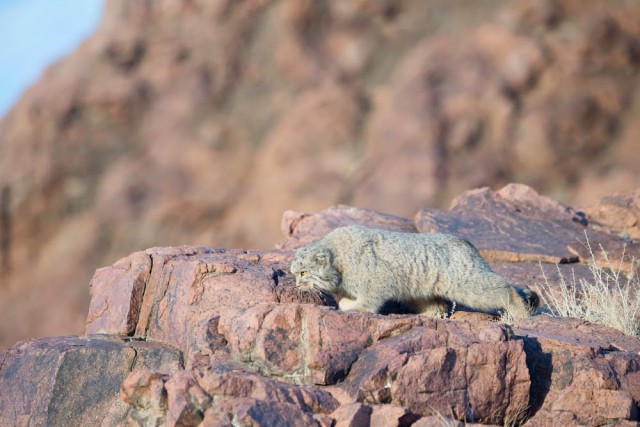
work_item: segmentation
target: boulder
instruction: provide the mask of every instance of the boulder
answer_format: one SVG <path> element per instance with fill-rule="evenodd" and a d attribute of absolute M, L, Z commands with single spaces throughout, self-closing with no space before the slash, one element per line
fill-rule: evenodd
<path fill-rule="evenodd" d="M 508 182 L 523 182 L 567 203 L 588 207 L 603 195 L 636 189 L 640 184 L 640 119 L 639 5 L 632 1 L 572 0 L 476 0 L 462 7 L 448 0 L 348 0 L 327 2 L 244 0 L 218 2 L 171 0 L 153 2 L 109 0 L 97 30 L 70 55 L 51 65 L 0 121 L 0 349 L 32 336 L 81 334 L 90 298 L 86 284 L 95 269 L 142 248 L 185 244 L 266 249 L 279 239 L 278 218 L 285 209 L 311 213 L 335 204 L 350 204 L 408 217 L 423 207 L 444 207 L 462 191 L 484 185 L 496 188 Z"/>
<path fill-rule="evenodd" d="M 533 417 L 528 420 L 527 425 L 535 426 L 572 425 L 588 425 L 593 426 L 614 423 L 618 420 L 638 420 L 638 403 L 640 399 L 640 341 L 613 329 L 598 325 L 594 325 L 582 320 L 567 318 L 552 318 L 545 316 L 536 316 L 519 323 L 513 332 L 523 338 L 531 380 L 531 397 L 530 404 Z"/>
<path fill-rule="evenodd" d="M 230 250 L 196 247 L 178 247 L 174 248 L 156 248 L 135 254 L 117 262 L 113 266 L 98 270 L 91 283 L 93 298 L 87 318 L 87 333 L 101 333 L 131 335 L 151 339 L 172 345 L 184 352 L 187 364 L 191 364 L 195 356 L 202 352 L 209 354 L 215 351 L 221 338 L 217 331 L 220 315 L 230 310 L 250 307 L 258 303 L 313 302 L 320 304 L 336 304 L 329 296 L 298 293 L 292 276 L 287 272 L 292 256 L 291 252 Z"/>
<path fill-rule="evenodd" d="M 405 427 L 413 425 L 416 420 L 420 418 L 419 415 L 413 413 L 407 409 L 397 404 L 385 404 L 381 405 L 371 405 L 372 408 L 370 426 L 373 427 L 384 427 L 388 426 L 399 427 Z"/>
<path fill-rule="evenodd" d="M 634 267 L 629 258 L 640 258 L 640 241 L 628 241 L 589 226 L 587 215 L 536 193 L 531 187 L 518 184 L 510 184 L 497 191 L 483 188 L 466 192 L 454 200 L 449 210 L 423 209 L 415 215 L 416 228 L 421 232 L 440 232 L 454 234 L 466 239 L 475 245 L 486 259 L 492 262 L 528 262 L 567 263 L 590 260 L 593 256 L 600 265 L 607 266 L 605 252 L 619 259 L 625 254 L 623 266 L 626 271 L 631 271 Z"/>
<path fill-rule="evenodd" d="M 125 402 L 131 405 L 130 420 L 141 425 L 233 425 L 254 425 L 258 426 L 281 425 L 317 425 L 340 405 L 329 393 L 316 388 L 295 386 L 274 380 L 229 366 L 215 365 L 203 370 L 195 369 L 166 374 L 146 370 L 133 373 L 126 379 L 122 387 L 121 393 Z"/>
<path fill-rule="evenodd" d="M 585 209 L 592 221 L 622 235 L 624 237 L 636 239 L 640 238 L 640 189 L 630 193 L 617 193 L 603 197 L 597 202 Z"/>
<path fill-rule="evenodd" d="M 3 353 L 0 358 L 0 425 L 122 425 L 126 419 L 129 408 L 119 397 L 118 392 L 123 381 L 131 371 L 142 369 L 174 372 L 183 367 L 182 355 L 179 351 L 166 345 L 113 336 L 90 335 L 85 337 L 62 337 L 44 338 L 22 342 Z"/>
<path fill-rule="evenodd" d="M 138 319 L 133 332 L 136 336 L 172 345 L 183 352 L 186 367 L 197 373 L 212 366 L 238 366 L 255 372 L 252 382 L 260 376 L 293 384 L 329 386 L 342 381 L 348 397 L 344 404 L 356 401 L 374 406 L 392 403 L 406 409 L 396 419 L 410 413 L 415 417 L 426 414 L 432 406 L 445 408 L 432 394 L 420 392 L 420 383 L 447 384 L 456 392 L 448 398 L 456 408 L 456 416 L 465 419 L 468 401 L 477 407 L 477 417 L 485 420 L 488 406 L 494 409 L 494 417 L 508 417 L 528 401 L 529 380 L 521 341 L 511 341 L 509 329 L 490 322 L 475 336 L 473 320 L 455 322 L 404 315 L 381 316 L 368 313 L 340 312 L 326 305 L 326 300 L 298 294 L 292 287 L 293 279 L 288 271 L 291 253 L 279 251 L 243 251 L 189 247 L 151 249 L 117 262 L 113 267 L 99 270 L 91 283 L 95 302 L 88 317 L 87 332 L 132 333 L 128 319 Z M 252 394 L 234 395 L 221 414 L 206 407 L 212 402 L 218 402 L 211 375 L 205 383 L 200 374 L 191 374 L 188 369 L 180 376 L 163 377 L 161 372 L 140 379 L 136 373 L 122 393 L 126 401 L 141 409 L 135 419 L 191 420 L 191 424 L 209 419 L 243 419 L 261 411 L 275 411 L 273 403 L 263 396 Z M 362 362 L 378 358 L 396 368 L 377 367 L 389 371 L 390 396 L 375 388 L 376 380 L 366 380 L 364 372 L 374 368 Z M 142 295 L 121 300 L 130 307 L 126 310 L 108 310 L 114 295 L 131 295 L 141 281 L 145 283 Z M 418 373 L 423 365 L 438 365 L 452 360 L 451 369 L 437 369 L 434 378 L 421 378 Z M 470 372 L 481 367 L 485 373 L 451 382 L 451 372 Z M 186 393 L 196 393 L 196 397 L 174 398 L 176 387 Z M 483 404 L 480 398 L 492 389 L 496 399 Z M 317 411 L 303 406 L 305 424 L 308 414 L 316 414 L 315 422 L 319 422 Z M 507 394 L 512 397 L 508 406 L 498 406 Z M 235 379 L 225 387 L 239 388 L 239 378 Z M 277 403 L 276 407 L 293 404 L 290 399 Z M 157 391 L 161 384 L 167 389 L 166 397 Z M 244 400 L 239 399 L 259 399 L 262 403 Z M 168 405 L 167 413 L 158 410 Z M 492 354 L 489 360 L 481 354 Z"/>
<path fill-rule="evenodd" d="M 263 374 L 300 384 L 332 385 L 343 379 L 363 350 L 378 341 L 403 332 L 426 321 L 415 316 L 377 316 L 366 313 L 344 312 L 307 305 L 295 305 L 259 304 L 245 310 L 227 310 L 221 316 L 218 329 L 228 343 L 228 349 L 233 359 L 253 366 Z"/>
<path fill-rule="evenodd" d="M 511 425 L 631 425 L 640 419 L 640 339 L 583 320 L 536 315 L 508 326 L 493 314 L 456 310 L 448 320 L 409 314 L 379 314 L 339 311 L 330 295 L 298 291 L 289 268 L 294 254 L 291 250 L 249 250 L 184 246 L 152 248 L 132 254 L 96 271 L 90 285 L 92 299 L 86 323 L 87 336 L 50 338 L 23 342 L 0 356 L 0 425 L 43 424 L 114 424 L 188 426 L 278 425 L 307 426 L 431 425 L 468 423 Z M 421 230 L 454 232 L 472 241 L 490 261 L 492 268 L 518 286 L 534 288 L 545 280 L 555 293 L 563 280 L 589 279 L 592 273 L 584 257 L 567 249 L 569 237 L 586 230 L 606 249 L 628 240 L 610 227 L 521 185 L 510 185 L 496 192 L 483 188 L 460 195 L 449 211 L 422 210 L 414 220 L 340 205 L 317 213 L 285 213 L 283 221 L 287 249 L 298 247 L 342 225 L 355 224 L 408 232 Z M 541 232 L 549 226 L 555 233 Z"/>
<path fill-rule="evenodd" d="M 315 213 L 288 211 L 284 212 L 281 223 L 281 230 L 287 240 L 280 245 L 280 249 L 295 249 L 322 238 L 331 231 L 339 227 L 351 225 L 360 225 L 372 228 L 405 232 L 417 232 L 413 222 L 409 219 L 365 209 L 361 209 L 349 206 L 339 205 Z"/>
<path fill-rule="evenodd" d="M 335 427 L 366 427 L 371 425 L 372 407 L 357 402 L 348 404 L 342 405 L 330 415 L 335 419 Z"/>
<path fill-rule="evenodd" d="M 88 333 L 107 333 L 127 335 L 133 335 L 139 319 L 141 304 L 151 271 L 152 257 L 143 252 L 138 252 L 116 262 L 113 266 L 97 269 L 89 286 L 92 297 L 86 322 Z"/>
<path fill-rule="evenodd" d="M 502 325 L 490 322 L 441 321 L 435 329 L 417 327 L 403 334 L 376 343 L 362 353 L 352 368 L 344 386 L 356 400 L 372 404 L 393 403 L 407 408 L 413 413 L 424 415 L 448 414 L 456 419 L 489 422 L 503 422 L 508 419 L 522 420 L 526 414 L 529 398 L 529 375 L 522 341 L 510 341 L 511 331 Z"/>

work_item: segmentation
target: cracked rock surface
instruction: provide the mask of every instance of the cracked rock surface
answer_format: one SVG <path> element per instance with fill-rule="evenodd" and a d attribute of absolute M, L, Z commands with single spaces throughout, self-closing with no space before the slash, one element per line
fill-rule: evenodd
<path fill-rule="evenodd" d="M 133 254 L 96 271 L 90 285 L 92 298 L 84 337 L 44 338 L 22 342 L 0 356 L 0 425 L 65 424 L 204 426 L 388 426 L 429 426 L 444 422 L 489 425 L 569 426 L 634 425 L 639 421 L 640 377 L 640 339 L 583 320 L 536 315 L 509 326 L 496 320 L 496 315 L 460 308 L 448 319 L 433 319 L 411 314 L 378 314 L 338 311 L 331 296 L 297 292 L 289 267 L 294 253 L 290 250 L 265 251 L 182 246 L 152 248 Z M 429 230 L 457 233 L 475 243 L 490 260 L 494 269 L 518 286 L 534 288 L 545 277 L 556 292 L 563 274 L 588 279 L 589 272 L 582 255 L 568 256 L 567 244 L 592 231 L 600 244 L 614 253 L 623 238 L 609 223 L 576 222 L 574 210 L 518 184 L 495 191 L 480 188 L 460 195 L 449 211 L 423 210 L 410 219 L 344 206 L 313 213 L 288 212 L 283 216 L 284 248 L 293 249 L 342 225 L 354 224 L 415 232 Z M 527 233 L 549 224 L 557 231 L 549 245 L 528 239 Z M 633 254 L 638 243 L 632 240 L 628 250 Z M 490 257 L 498 248 L 500 257 Z"/>

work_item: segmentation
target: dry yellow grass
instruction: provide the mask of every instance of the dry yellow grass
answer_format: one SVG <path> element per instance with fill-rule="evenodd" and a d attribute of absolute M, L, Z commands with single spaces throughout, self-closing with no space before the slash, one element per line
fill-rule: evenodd
<path fill-rule="evenodd" d="M 551 315 L 578 318 L 611 327 L 630 335 L 640 337 L 640 279 L 637 260 L 630 258 L 633 268 L 630 273 L 622 270 L 626 255 L 623 250 L 618 262 L 613 262 L 606 251 L 600 246 L 604 266 L 597 265 L 591 245 L 587 237 L 586 245 L 591 256 L 588 265 L 592 276 L 588 279 L 576 279 L 575 274 L 566 279 L 558 267 L 560 285 L 559 290 L 550 284 L 543 269 L 544 283 L 538 283 L 538 290 L 542 301 L 548 308 Z"/>

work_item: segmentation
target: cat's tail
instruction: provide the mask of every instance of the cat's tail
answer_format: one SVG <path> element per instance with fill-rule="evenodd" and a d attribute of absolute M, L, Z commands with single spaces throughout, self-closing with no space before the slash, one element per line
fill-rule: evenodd
<path fill-rule="evenodd" d="M 510 303 L 507 309 L 516 320 L 520 320 L 527 317 L 532 314 L 534 310 L 540 305 L 540 299 L 537 293 L 528 289 L 524 289 L 513 286 L 511 288 L 512 295 Z"/>
<path fill-rule="evenodd" d="M 528 309 L 529 313 L 539 307 L 540 303 L 540 298 L 537 293 L 529 289 L 525 289 L 517 288 L 520 294 L 520 295 Z"/>

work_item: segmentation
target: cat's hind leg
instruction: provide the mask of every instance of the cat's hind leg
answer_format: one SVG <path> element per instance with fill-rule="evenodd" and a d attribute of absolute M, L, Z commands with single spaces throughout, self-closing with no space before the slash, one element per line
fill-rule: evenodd
<path fill-rule="evenodd" d="M 438 318 L 447 318 L 450 310 L 449 304 L 445 300 L 437 298 L 435 298 L 415 303 L 419 314 L 427 317 Z"/>

